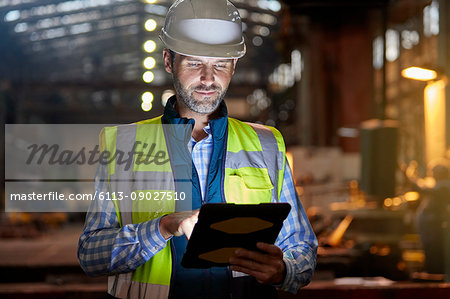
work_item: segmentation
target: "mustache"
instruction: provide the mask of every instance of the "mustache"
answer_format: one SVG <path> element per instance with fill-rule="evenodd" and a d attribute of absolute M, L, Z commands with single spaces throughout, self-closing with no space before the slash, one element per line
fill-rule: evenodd
<path fill-rule="evenodd" d="M 218 86 L 213 84 L 209 86 L 203 85 L 199 85 L 193 88 L 195 92 L 196 91 L 206 91 L 204 92 L 212 91 L 216 91 L 220 92 L 221 90 L 222 89 Z"/>

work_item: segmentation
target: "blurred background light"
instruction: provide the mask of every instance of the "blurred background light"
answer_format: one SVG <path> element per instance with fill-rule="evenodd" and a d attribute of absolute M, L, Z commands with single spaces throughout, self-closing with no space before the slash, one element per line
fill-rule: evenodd
<path fill-rule="evenodd" d="M 153 19 L 149 19 L 145 22 L 145 26 L 144 24 L 146 30 L 149 31 L 153 31 L 155 30 L 157 26 L 157 22 Z"/>
<path fill-rule="evenodd" d="M 142 102 L 141 107 L 142 110 L 145 111 L 150 111 L 152 108 L 152 103 Z"/>
<path fill-rule="evenodd" d="M 143 75 L 142 77 L 144 82 L 149 83 L 153 81 L 154 77 L 154 76 L 153 72 L 149 71 L 146 71 Z"/>
<path fill-rule="evenodd" d="M 427 164 L 434 160 L 445 156 L 446 148 L 446 101 L 445 96 L 446 80 L 430 81 L 425 88 L 424 93 L 424 109 L 425 131 L 425 152 Z"/>
<path fill-rule="evenodd" d="M 20 11 L 16 10 L 12 10 L 14 11 L 10 11 L 5 15 L 4 20 L 7 22 L 12 22 L 18 20 L 20 17 Z"/>
<path fill-rule="evenodd" d="M 439 33 L 439 5 L 438 1 L 432 1 L 432 3 L 424 8 L 423 13 L 423 26 L 424 34 L 427 38 L 433 35 L 438 35 Z"/>
<path fill-rule="evenodd" d="M 263 40 L 260 36 L 256 36 L 252 39 L 252 43 L 256 46 L 261 46 L 263 44 Z"/>
<path fill-rule="evenodd" d="M 415 201 L 419 199 L 420 197 L 419 193 L 414 191 L 410 191 L 404 194 L 404 196 L 405 200 L 411 202 L 411 201 Z"/>
<path fill-rule="evenodd" d="M 166 6 L 151 4 L 153 5 L 146 5 L 145 7 L 145 11 L 152 14 L 162 16 L 166 17 L 165 16 L 166 14 L 168 9 Z"/>
<path fill-rule="evenodd" d="M 373 67 L 376 69 L 380 69 L 382 68 L 384 63 L 383 60 L 383 52 L 384 44 L 383 37 L 381 36 L 377 36 L 373 41 L 373 46 L 372 44 L 373 52 Z"/>
<path fill-rule="evenodd" d="M 145 51 L 149 53 L 154 52 L 156 48 L 156 44 L 155 41 L 151 40 L 147 40 L 144 44 L 144 46 L 143 46 Z"/>
<path fill-rule="evenodd" d="M 146 91 L 148 92 L 144 92 L 141 97 L 143 103 L 152 103 L 152 102 L 154 98 L 154 96 L 152 92 Z"/>
<path fill-rule="evenodd" d="M 408 67 L 401 72 L 402 76 L 406 78 L 411 79 L 423 81 L 427 81 L 436 79 L 437 75 L 436 71 L 419 67 Z"/>
<path fill-rule="evenodd" d="M 148 57 L 144 59 L 143 64 L 146 69 L 150 69 L 154 68 L 156 64 L 156 60 L 152 57 Z"/>
<path fill-rule="evenodd" d="M 263 9 L 268 9 L 273 11 L 276 12 L 280 11 L 281 7 L 281 5 L 279 1 L 260 0 L 259 0 L 257 2 L 258 7 L 259 7 Z"/>
<path fill-rule="evenodd" d="M 399 32 L 395 30 L 389 28 L 386 32 L 386 59 L 391 62 L 396 60 L 399 56 L 400 53 L 399 48 L 400 43 L 399 36 Z"/>
<path fill-rule="evenodd" d="M 408 49 L 412 49 L 413 47 L 414 46 L 419 44 L 420 38 L 419 34 L 417 31 L 411 30 L 413 31 L 407 30 L 403 30 L 401 33 L 401 44 L 403 48 Z"/>

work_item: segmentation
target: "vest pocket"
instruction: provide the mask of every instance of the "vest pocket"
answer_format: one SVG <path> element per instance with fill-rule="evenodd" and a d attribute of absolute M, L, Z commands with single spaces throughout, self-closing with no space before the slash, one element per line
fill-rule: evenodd
<path fill-rule="evenodd" d="M 267 169 L 261 168 L 257 168 L 243 167 L 245 168 L 233 169 L 226 169 L 225 183 L 224 187 L 225 191 L 225 195 L 227 203 L 248 204 L 266 203 L 271 202 L 271 195 L 273 187 Z"/>

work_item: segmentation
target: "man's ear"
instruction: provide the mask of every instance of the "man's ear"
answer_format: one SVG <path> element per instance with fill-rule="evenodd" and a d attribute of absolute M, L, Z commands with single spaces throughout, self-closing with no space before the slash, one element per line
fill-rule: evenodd
<path fill-rule="evenodd" d="M 171 54 L 168 49 L 164 49 L 163 52 L 163 57 L 165 70 L 169 73 L 173 73 L 172 64 L 172 59 Z"/>
<path fill-rule="evenodd" d="M 234 59 L 233 60 L 233 74 L 234 74 L 238 59 L 236 58 Z"/>

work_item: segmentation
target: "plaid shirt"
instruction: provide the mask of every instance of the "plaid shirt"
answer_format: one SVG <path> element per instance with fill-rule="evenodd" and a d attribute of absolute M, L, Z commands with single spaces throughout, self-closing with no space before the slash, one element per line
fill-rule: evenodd
<path fill-rule="evenodd" d="M 114 274 L 132 271 L 147 261 L 165 246 L 167 242 L 161 235 L 159 231 L 159 218 L 142 223 L 120 226 L 113 202 L 103 200 L 93 200 L 86 217 L 84 229 L 79 241 L 78 256 L 81 266 L 88 275 Z M 286 162 L 285 172 L 281 195 L 279 201 L 289 203 L 292 208 L 286 220 L 275 243 L 283 251 L 286 268 L 286 274 L 284 282 L 276 286 L 285 291 L 296 293 L 299 288 L 310 282 L 316 263 L 316 253 L 318 244 L 295 189 L 290 168 Z M 208 125 L 204 129 L 208 136 L 196 143 L 192 137 L 188 145 L 191 151 L 193 163 L 199 176 L 201 190 L 204 197 L 209 164 L 213 146 L 212 136 Z M 101 167 L 96 176 L 96 186 L 97 194 L 102 191 L 107 192 L 107 185 L 99 179 L 106 176 L 105 169 Z"/>

